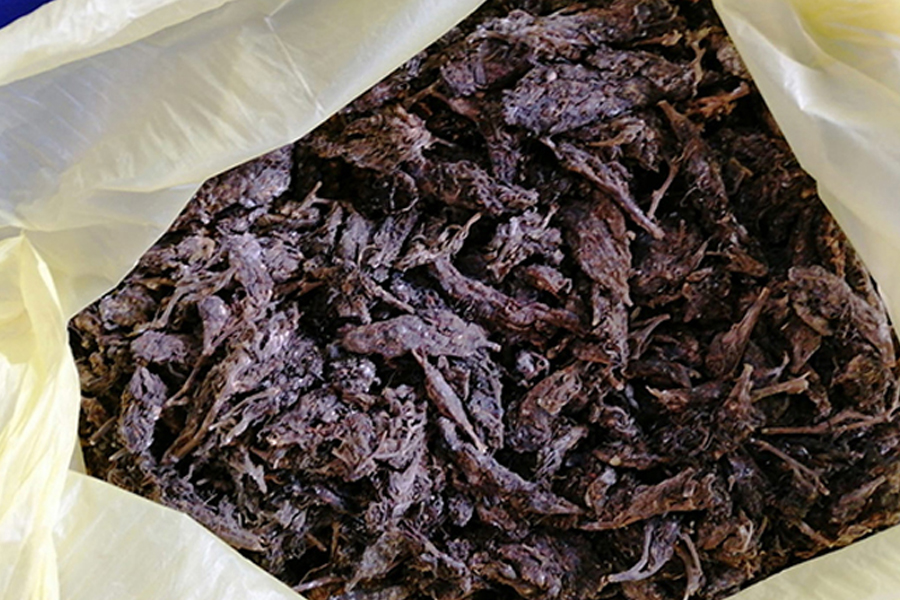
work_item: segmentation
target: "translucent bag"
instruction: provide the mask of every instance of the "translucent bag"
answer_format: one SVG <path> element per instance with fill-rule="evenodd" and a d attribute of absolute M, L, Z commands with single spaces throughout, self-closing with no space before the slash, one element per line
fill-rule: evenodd
<path fill-rule="evenodd" d="M 298 597 L 188 518 L 79 473 L 77 459 L 78 377 L 65 339 L 68 318 L 119 281 L 166 228 L 201 183 L 210 176 L 299 138 L 477 7 L 479 0 L 56 0 L 0 32 L 0 598 L 83 600 L 270 600 Z M 892 206 L 900 186 L 900 4 L 887 0 L 717 0 L 719 11 L 802 164 L 819 180 L 822 195 L 880 283 L 895 317 L 900 313 L 900 215 Z M 900 529 L 895 529 L 772 578 L 738 596 L 741 600 L 769 598 L 886 600 L 900 597 Z"/>

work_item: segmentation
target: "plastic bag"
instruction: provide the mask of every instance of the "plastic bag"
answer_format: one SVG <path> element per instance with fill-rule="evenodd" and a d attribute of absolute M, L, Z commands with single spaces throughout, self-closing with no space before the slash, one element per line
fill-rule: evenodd
<path fill-rule="evenodd" d="M 79 397 L 77 373 L 66 346 L 66 319 L 116 283 L 167 227 L 200 184 L 211 175 L 298 138 L 421 49 L 480 4 L 475 0 L 68 0 L 52 3 L 0 31 L 0 599 L 233 600 L 295 598 L 296 594 L 249 563 L 190 519 L 68 470 L 76 439 Z"/>
<path fill-rule="evenodd" d="M 256 568 L 188 518 L 71 470 L 79 401 L 77 373 L 67 347 L 65 324 L 69 317 L 115 284 L 163 231 L 205 178 L 298 138 L 437 37 L 480 3 L 474 0 L 69 0 L 51 3 L 0 32 L 0 540 L 0 598 L 263 600 L 297 597 L 290 590 Z M 891 208 L 900 175 L 900 8 L 891 0 L 717 0 L 723 18 L 802 163 L 820 181 L 823 196 L 881 284 L 895 316 L 900 315 L 900 278 L 893 275 L 900 263 L 900 219 Z M 900 587 L 900 528 L 774 577 L 738 596 L 742 598 L 896 599 Z"/>
<path fill-rule="evenodd" d="M 897 193 L 900 188 L 900 2 L 889 0 L 714 0 L 720 15 L 774 115 L 803 167 L 817 180 L 820 195 L 875 277 L 896 327 L 900 321 L 900 210 Z M 773 598 L 832 600 L 894 600 L 900 597 L 900 528 L 896 527 L 840 551 L 789 570 L 737 595 L 734 600 L 767 600 Z"/>

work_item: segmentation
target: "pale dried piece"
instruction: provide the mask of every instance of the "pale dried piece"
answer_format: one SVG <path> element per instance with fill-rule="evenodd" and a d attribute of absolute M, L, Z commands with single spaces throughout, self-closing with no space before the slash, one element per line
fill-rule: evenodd
<path fill-rule="evenodd" d="M 846 410 L 825 421 L 813 426 L 787 427 L 768 427 L 761 430 L 763 434 L 774 435 L 836 435 L 873 427 L 889 421 L 893 413 L 887 412 L 875 415 L 868 415 L 852 410 Z"/>
<path fill-rule="evenodd" d="M 507 124 L 523 127 L 538 135 L 556 134 L 578 128 L 600 119 L 611 119 L 631 111 L 652 105 L 664 98 L 683 99 L 690 95 L 690 83 L 682 68 L 657 55 L 644 52 L 624 51 L 601 47 L 587 60 L 594 68 L 563 63 L 534 67 L 511 91 L 504 93 L 504 113 Z"/>
<path fill-rule="evenodd" d="M 522 131 L 506 126 L 502 114 L 502 104 L 497 100 L 484 105 L 481 113 L 474 122 L 483 136 L 490 161 L 492 175 L 500 181 L 507 184 L 512 184 L 523 179 L 523 165 L 526 159 L 525 148 L 527 141 L 527 135 Z"/>
<path fill-rule="evenodd" d="M 156 303 L 146 286 L 136 285 L 115 292 L 102 298 L 98 307 L 99 317 L 107 328 L 120 327 L 132 328 L 149 320 L 156 306 Z"/>
<path fill-rule="evenodd" d="M 587 147 L 601 151 L 611 160 L 632 159 L 647 171 L 658 172 L 664 159 L 664 148 L 666 141 L 662 122 L 655 113 L 649 110 L 643 110 L 633 114 L 624 115 L 609 121 L 600 121 L 567 133 L 566 138 L 581 141 Z"/>
<path fill-rule="evenodd" d="M 815 471 L 804 465 L 782 450 L 763 440 L 752 440 L 752 443 L 761 449 L 771 453 L 784 461 L 798 479 L 821 495 L 828 496 L 830 491 L 821 480 L 819 476 Z"/>
<path fill-rule="evenodd" d="M 461 226 L 449 225 L 445 219 L 430 219 L 420 225 L 411 239 L 408 252 L 399 260 L 395 262 L 394 267 L 401 271 L 406 271 L 420 266 L 429 264 L 441 258 L 450 258 L 456 255 L 462 248 L 468 236 L 473 225 L 481 219 L 481 213 L 476 213 Z"/>
<path fill-rule="evenodd" d="M 524 452 L 536 451 L 550 443 L 553 438 L 560 411 L 581 393 L 583 388 L 581 377 L 584 367 L 578 362 L 554 373 L 536 384 L 519 402 L 510 415 L 510 437 L 509 442 L 512 448 Z"/>
<path fill-rule="evenodd" d="M 472 161 L 460 161 L 458 162 L 428 162 L 418 173 L 417 182 L 422 193 L 448 205 L 482 211 L 495 216 L 510 212 L 517 212 L 536 205 L 538 201 L 538 194 L 533 190 L 526 189 L 514 184 L 508 184 L 496 179 Z"/>
<path fill-rule="evenodd" d="M 648 387 L 647 390 L 664 409 L 669 412 L 676 413 L 684 411 L 690 404 L 692 395 L 690 389 L 679 389 L 661 390 Z"/>
<path fill-rule="evenodd" d="M 297 335 L 286 354 L 283 369 L 269 377 L 269 387 L 243 399 L 218 418 L 211 428 L 219 431 L 218 440 L 223 444 L 230 444 L 256 423 L 290 407 L 299 395 L 307 391 L 322 378 L 324 366 L 323 357 L 312 341 Z"/>
<path fill-rule="evenodd" d="M 160 488 L 162 495 L 162 500 L 171 507 L 187 514 L 209 529 L 213 531 L 226 542 L 236 548 L 253 552 L 260 552 L 264 550 L 261 540 L 241 526 L 236 517 L 234 507 L 228 500 L 222 500 L 217 510 L 211 507 L 198 496 L 191 485 L 185 480 L 173 474 L 166 474 L 161 482 L 166 484 Z"/>
<path fill-rule="evenodd" d="M 375 278 L 380 281 L 386 277 L 388 268 L 395 263 L 402 253 L 404 245 L 411 234 L 420 216 L 415 212 L 410 211 L 399 215 L 388 215 L 377 231 L 373 235 L 369 246 L 366 250 L 368 254 L 364 261 L 367 266 L 375 271 Z"/>
<path fill-rule="evenodd" d="M 631 322 L 631 332 L 629 336 L 630 353 L 630 357 L 634 360 L 641 358 L 650 343 L 651 337 L 655 330 L 661 325 L 671 319 L 671 315 L 667 314 L 663 314 L 652 318 L 645 323 L 637 322 Z"/>
<path fill-rule="evenodd" d="M 751 401 L 755 402 L 768 397 L 780 394 L 796 395 L 806 393 L 809 389 L 809 380 L 806 376 L 792 379 L 765 387 L 753 390 L 751 394 Z"/>
<path fill-rule="evenodd" d="M 261 384 L 279 365 L 272 359 L 283 352 L 290 341 L 290 332 L 296 325 L 297 314 L 281 313 L 273 317 L 259 329 L 253 328 L 245 331 L 244 335 L 232 341 L 227 356 L 213 367 L 200 389 L 196 403 L 189 415 L 184 428 L 166 451 L 162 461 L 166 464 L 173 464 L 198 447 L 220 415 L 220 411 L 235 395 L 251 391 Z"/>
<path fill-rule="evenodd" d="M 131 453 L 141 453 L 148 450 L 153 441 L 155 424 L 161 413 L 163 404 L 168 394 L 168 389 L 164 382 L 145 367 L 138 367 L 129 383 L 123 402 L 122 416 L 119 422 L 119 434 L 121 438 L 124 450 Z"/>
<path fill-rule="evenodd" d="M 698 535 L 698 546 L 700 550 L 711 554 L 724 565 L 729 565 L 732 575 L 717 583 L 721 585 L 731 578 L 746 577 L 760 568 L 763 558 L 760 554 L 760 539 L 764 531 L 765 523 L 760 527 L 742 511 L 733 515 L 724 513 L 717 518 L 710 519 L 700 525 Z M 709 572 L 709 578 L 713 579 L 716 575 Z M 715 581 L 708 581 L 709 584 L 716 585 Z"/>
<path fill-rule="evenodd" d="M 847 397 L 859 399 L 856 403 L 859 408 L 864 411 L 878 410 L 883 409 L 893 378 L 882 358 L 873 351 L 856 355 L 836 373 L 834 378 L 831 382 L 832 386 L 840 388 Z"/>
<path fill-rule="evenodd" d="M 355 120 L 340 132 L 340 136 L 332 139 L 323 134 L 311 136 L 309 142 L 314 151 L 324 158 L 341 158 L 359 167 L 394 175 L 400 167 L 407 164 L 418 165 L 425 161 L 423 152 L 436 142 L 422 118 L 408 112 L 399 105 L 393 104 L 373 116 Z"/>
<path fill-rule="evenodd" d="M 574 256 L 582 270 L 591 280 L 600 285 L 606 295 L 612 296 L 615 301 L 627 305 L 631 304 L 628 281 L 631 274 L 631 264 L 632 258 L 626 234 L 625 220 L 621 212 L 605 197 L 598 195 L 591 203 L 573 203 L 564 211 L 563 218 L 566 225 L 567 240 Z M 596 326 L 598 314 L 594 318 Z"/>
<path fill-rule="evenodd" d="M 600 9 L 595 12 L 587 11 L 597 24 L 590 28 L 591 41 L 595 44 L 599 42 L 627 42 L 653 35 L 660 29 L 668 28 L 676 17 L 677 11 L 668 0 L 615 0 L 607 9 Z"/>
<path fill-rule="evenodd" d="M 878 490 L 883 485 L 887 482 L 886 476 L 882 475 L 865 483 L 860 487 L 842 496 L 833 506 L 830 519 L 832 523 L 846 523 L 858 518 L 869 502 L 871 498 Z"/>
<path fill-rule="evenodd" d="M 557 297 L 567 293 L 572 289 L 572 280 L 563 275 L 559 270 L 547 265 L 529 265 L 519 270 L 522 280 L 535 288 L 549 293 Z"/>
<path fill-rule="evenodd" d="M 528 49 L 519 44 L 511 43 L 504 38 L 504 30 L 514 31 L 533 22 L 533 17 L 523 11 L 513 11 L 501 19 L 494 19 L 482 24 L 473 33 L 447 51 L 446 59 L 440 67 L 440 73 L 443 82 L 454 96 L 470 96 L 479 91 L 488 89 L 525 73 L 529 67 Z"/>
<path fill-rule="evenodd" d="M 415 558 L 412 564 L 414 570 L 425 574 L 418 586 L 421 592 L 436 600 L 449 600 L 455 598 L 464 598 L 485 587 L 483 582 L 458 555 L 462 554 L 466 558 L 468 548 L 458 548 L 461 544 L 448 544 L 448 552 L 443 552 L 427 539 L 420 536 L 416 539 L 417 544 Z"/>
<path fill-rule="evenodd" d="M 660 306 L 681 298 L 682 292 L 681 287 L 690 274 L 697 270 L 706 255 L 708 243 L 701 238 L 698 232 L 681 221 L 677 228 L 665 227 L 665 237 L 658 239 L 639 239 L 636 244 L 635 253 L 636 259 L 630 284 L 635 294 L 646 298 L 645 302 L 650 306 Z"/>
<path fill-rule="evenodd" d="M 747 68 L 734 45 L 723 29 L 718 28 L 710 34 L 709 39 L 712 47 L 716 53 L 716 57 L 727 73 L 745 80 L 749 82 L 752 78 Z"/>
<path fill-rule="evenodd" d="M 619 583 L 629 581 L 638 581 L 650 578 L 657 573 L 665 566 L 675 553 L 675 544 L 681 532 L 679 522 L 672 520 L 660 522 L 651 519 L 646 526 L 644 547 L 641 558 L 632 568 L 627 571 L 612 574 L 607 577 L 607 581 L 611 583 Z"/>
<path fill-rule="evenodd" d="M 668 163 L 668 173 L 666 178 L 659 188 L 654 191 L 651 197 L 651 202 L 650 207 L 647 213 L 648 218 L 655 219 L 656 214 L 663 199 L 667 194 L 680 170 L 680 162 L 671 160 Z"/>
<path fill-rule="evenodd" d="M 606 74 L 608 78 L 616 80 L 621 89 L 615 93 L 621 98 L 632 100 L 636 106 L 649 105 L 664 97 L 673 100 L 684 100 L 691 95 L 698 78 L 682 64 L 672 62 L 659 54 L 639 50 L 635 51 L 627 51 L 600 44 L 594 52 L 588 56 L 586 62 Z"/>
<path fill-rule="evenodd" d="M 499 463 L 493 458 L 461 440 L 451 428 L 449 421 L 442 419 L 439 423 L 442 436 L 449 449 L 458 460 L 457 465 L 474 489 L 480 490 L 489 495 L 481 501 L 491 501 L 490 496 L 500 494 L 500 498 L 519 509 L 530 513 L 544 515 L 579 515 L 584 511 L 576 505 L 544 489 L 538 484 L 528 481 Z"/>
<path fill-rule="evenodd" d="M 558 598 L 562 591 L 565 573 L 559 559 L 551 549 L 546 547 L 536 547 L 532 544 L 508 544 L 496 549 L 497 557 L 478 555 L 474 556 L 476 571 L 487 579 L 512 588 L 523 597 L 532 597 L 538 595 L 548 598 Z"/>
<path fill-rule="evenodd" d="M 701 564 L 701 559 L 694 543 L 690 535 L 682 533 L 679 538 L 684 542 L 684 546 L 680 545 L 676 547 L 676 551 L 684 564 L 687 578 L 683 600 L 687 600 L 698 593 L 702 589 L 704 581 L 704 577 Z"/>
<path fill-rule="evenodd" d="M 253 208 L 265 206 L 284 193 L 291 183 L 292 155 L 292 145 L 287 145 L 211 179 L 204 183 L 191 202 L 173 225 L 173 229 L 188 229 L 195 223 L 206 225 L 214 223 L 217 217 L 226 209 L 236 205 L 246 208 Z"/>
<path fill-rule="evenodd" d="M 511 331 L 527 337 L 536 335 L 542 337 L 546 332 L 562 328 L 574 331 L 581 331 L 581 323 L 576 315 L 563 309 L 553 309 L 539 302 L 523 304 L 482 283 L 464 277 L 449 261 L 441 259 L 432 264 L 432 270 L 441 286 L 449 295 L 470 304 L 475 312 L 483 319 L 492 321 L 496 318 L 500 324 Z"/>
<path fill-rule="evenodd" d="M 456 94 L 469 95 L 508 78 L 515 70 L 535 61 L 562 58 L 574 60 L 601 42 L 622 42 L 648 35 L 674 19 L 676 11 L 666 0 L 619 0 L 608 7 L 573 11 L 567 10 L 536 18 L 522 10 L 514 10 L 505 17 L 488 21 L 466 38 L 463 46 L 469 50 L 468 56 L 448 62 L 440 69 L 445 81 Z"/>
<path fill-rule="evenodd" d="M 719 166 L 713 160 L 709 146 L 702 138 L 699 127 L 678 111 L 668 101 L 662 101 L 659 105 L 668 119 L 678 138 L 685 147 L 680 161 L 685 171 L 692 177 L 694 185 L 703 193 L 697 196 L 697 201 L 705 208 L 704 219 L 710 221 L 718 221 L 726 217 L 729 203 Z"/>
<path fill-rule="evenodd" d="M 203 356 L 210 356 L 221 342 L 224 337 L 228 334 L 233 315 L 231 310 L 227 304 L 220 296 L 210 295 L 197 302 L 197 309 L 203 325 Z"/>
<path fill-rule="evenodd" d="M 768 266 L 753 256 L 745 249 L 733 243 L 729 248 L 721 252 L 711 252 L 707 254 L 710 256 L 723 256 L 729 261 L 726 267 L 728 271 L 757 278 L 765 277 L 768 273 Z M 746 237 L 746 233 L 740 225 L 734 226 L 735 232 L 727 234 L 730 239 L 740 239 Z"/>
<path fill-rule="evenodd" d="M 425 387 L 428 395 L 434 403 L 439 413 L 450 419 L 466 433 L 475 445 L 479 452 L 483 453 L 487 452 L 488 448 L 475 431 L 463 406 L 463 402 L 444 378 L 440 371 L 429 362 L 427 357 L 415 350 L 414 355 L 425 372 Z"/>
<path fill-rule="evenodd" d="M 549 369 L 550 363 L 546 356 L 530 350 L 524 349 L 517 352 L 515 367 L 517 372 L 525 382 L 530 382 L 534 380 Z"/>
<path fill-rule="evenodd" d="M 169 363 L 183 364 L 193 362 L 197 357 L 196 340 L 188 336 L 175 334 L 171 334 L 155 331 L 147 331 L 132 341 L 130 348 L 136 359 L 145 364 L 150 363 L 164 364 Z"/>
<path fill-rule="evenodd" d="M 732 326 L 729 331 L 718 335 L 712 341 L 706 361 L 706 365 L 713 377 L 721 377 L 733 371 L 737 366 L 746 349 L 753 331 L 761 315 L 770 294 L 769 288 L 764 288 L 739 322 Z"/>
<path fill-rule="evenodd" d="M 404 555 L 410 551 L 409 542 L 402 532 L 395 530 L 387 530 L 373 543 L 367 547 L 363 553 L 352 579 L 347 583 L 347 589 L 352 590 L 359 582 L 375 578 L 383 577 L 397 565 Z"/>
<path fill-rule="evenodd" d="M 612 466 L 644 470 L 658 466 L 668 459 L 655 454 L 650 450 L 647 438 L 633 417 L 626 411 L 620 407 L 601 404 L 591 416 L 591 420 L 597 424 L 610 441 L 592 450 L 592 455 L 603 462 Z"/>
<path fill-rule="evenodd" d="M 620 211 L 607 199 L 598 196 L 592 206 L 574 202 L 563 215 L 566 226 L 567 240 L 581 269 L 594 283 L 591 288 L 591 324 L 599 341 L 598 348 L 603 356 L 600 360 L 617 366 L 625 364 L 628 359 L 627 332 L 627 307 L 632 304 L 629 296 L 628 279 L 631 269 L 631 257 L 625 234 L 625 223 Z"/>
<path fill-rule="evenodd" d="M 562 467 L 567 454 L 577 447 L 580 442 L 589 434 L 589 428 L 582 426 L 573 426 L 563 433 L 555 437 L 549 444 L 538 449 L 537 464 L 535 471 L 535 478 L 539 481 L 545 481 L 556 474 Z"/>
<path fill-rule="evenodd" d="M 824 337 L 811 327 L 798 318 L 792 318 L 784 327 L 783 329 L 790 344 L 791 360 L 791 371 L 798 374 L 807 364 L 813 356 L 821 347 Z"/>
<path fill-rule="evenodd" d="M 335 259 L 349 265 L 355 265 L 359 264 L 363 251 L 368 247 L 373 224 L 359 213 L 351 208 L 348 208 L 346 218 L 343 225 L 343 230 L 335 247 Z"/>
<path fill-rule="evenodd" d="M 717 95 L 699 99 L 693 103 L 688 110 L 687 116 L 699 116 L 706 120 L 714 120 L 730 114 L 737 108 L 736 101 L 746 97 L 750 95 L 752 91 L 749 85 L 745 82 L 741 82 L 733 91 L 727 92 Z"/>
<path fill-rule="evenodd" d="M 400 357 L 407 353 L 417 351 L 428 356 L 453 356 L 463 358 L 476 354 L 481 349 L 499 350 L 498 346 L 487 339 L 485 331 L 477 325 L 466 322 L 450 311 L 440 310 L 422 314 L 422 317 L 407 315 L 354 328 L 344 334 L 340 343 L 349 351 L 361 354 L 379 354 L 387 359 Z"/>
<path fill-rule="evenodd" d="M 489 447 L 496 449 L 502 449 L 505 445 L 504 421 L 505 409 L 503 399 L 503 385 L 500 370 L 493 361 L 486 361 L 470 358 L 467 362 L 472 374 L 472 383 L 470 392 L 466 398 L 466 405 L 476 430 Z"/>
<path fill-rule="evenodd" d="M 794 267 L 789 272 L 790 281 L 794 284 L 791 293 L 792 305 L 797 315 L 808 325 L 822 336 L 833 335 L 831 321 L 843 314 L 843 311 L 850 310 L 853 325 L 865 339 L 870 344 L 877 350 L 885 362 L 892 363 L 896 354 L 892 340 L 890 325 L 882 313 L 854 293 L 845 280 L 838 278 L 821 267 L 815 266 L 807 268 Z"/>
<path fill-rule="evenodd" d="M 639 521 L 678 512 L 688 512 L 709 509 L 722 502 L 722 491 L 717 477 L 712 474 L 703 475 L 692 469 L 686 469 L 679 474 L 656 485 L 635 485 L 617 486 L 607 498 L 594 498 L 591 507 L 595 515 L 595 520 L 580 524 L 581 528 L 590 531 L 599 531 L 624 527 Z"/>
<path fill-rule="evenodd" d="M 574 172 L 582 175 L 603 193 L 613 200 L 640 226 L 657 239 L 663 238 L 665 234 L 661 228 L 648 217 L 636 203 L 630 191 L 623 167 L 617 163 L 607 164 L 602 162 L 594 155 L 569 143 L 564 143 L 551 146 L 566 167 Z"/>
<path fill-rule="evenodd" d="M 250 310 L 256 312 L 265 310 L 273 294 L 274 283 L 263 259 L 265 254 L 259 242 L 254 236 L 245 234 L 226 237 L 221 246 L 228 256 L 229 271 L 247 295 Z"/>
<path fill-rule="evenodd" d="M 504 94 L 504 116 L 507 124 L 525 127 L 538 135 L 559 133 L 586 125 L 603 116 L 613 117 L 633 107 L 626 99 L 618 100 L 610 91 L 604 96 L 594 96 L 594 90 L 605 82 L 602 75 L 595 70 L 579 65 L 562 64 L 557 66 L 537 67 L 521 80 L 514 90 Z"/>
<path fill-rule="evenodd" d="M 552 265 L 559 265 L 564 257 L 560 248 L 562 237 L 559 230 L 549 225 L 556 211 L 552 208 L 545 216 L 531 209 L 520 216 L 512 217 L 508 222 L 500 225 L 491 241 L 485 249 L 484 258 L 495 281 L 502 282 L 513 269 L 524 261 L 536 255 L 541 256 Z"/>
<path fill-rule="evenodd" d="M 713 451 L 713 456 L 717 458 L 733 451 L 747 440 L 758 429 L 765 423 L 764 415 L 754 406 L 754 399 L 751 392 L 753 368 L 749 365 L 744 365 L 743 371 L 723 404 L 715 413 L 713 419 L 717 425 L 715 435 L 719 446 Z"/>

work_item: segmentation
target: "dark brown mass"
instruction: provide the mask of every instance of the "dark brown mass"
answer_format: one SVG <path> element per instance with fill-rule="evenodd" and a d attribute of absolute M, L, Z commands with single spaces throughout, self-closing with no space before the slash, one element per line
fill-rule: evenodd
<path fill-rule="evenodd" d="M 900 432 L 895 337 L 871 278 L 826 210 L 774 124 L 708 0 L 492 0 L 468 20 L 294 146 L 278 150 L 208 181 L 170 230 L 120 286 L 71 321 L 71 338 L 84 389 L 80 436 L 91 473 L 191 515 L 259 564 L 314 600 L 516 599 L 583 600 L 717 599 L 798 562 L 900 521 Z"/>

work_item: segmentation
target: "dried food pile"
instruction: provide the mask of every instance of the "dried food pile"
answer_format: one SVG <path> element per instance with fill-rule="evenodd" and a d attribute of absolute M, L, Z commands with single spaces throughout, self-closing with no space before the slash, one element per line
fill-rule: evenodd
<path fill-rule="evenodd" d="M 307 597 L 364 600 L 511 598 L 651 600 L 724 597 L 752 581 L 899 521 L 900 436 L 895 338 L 873 283 L 786 145 L 707 0 L 617 0 L 571 5 L 553 0 L 496 0 L 304 139 L 207 182 L 172 228 L 121 286 L 72 320 L 71 332 L 84 392 L 81 434 L 89 468 L 95 475 L 190 514 Z"/>

